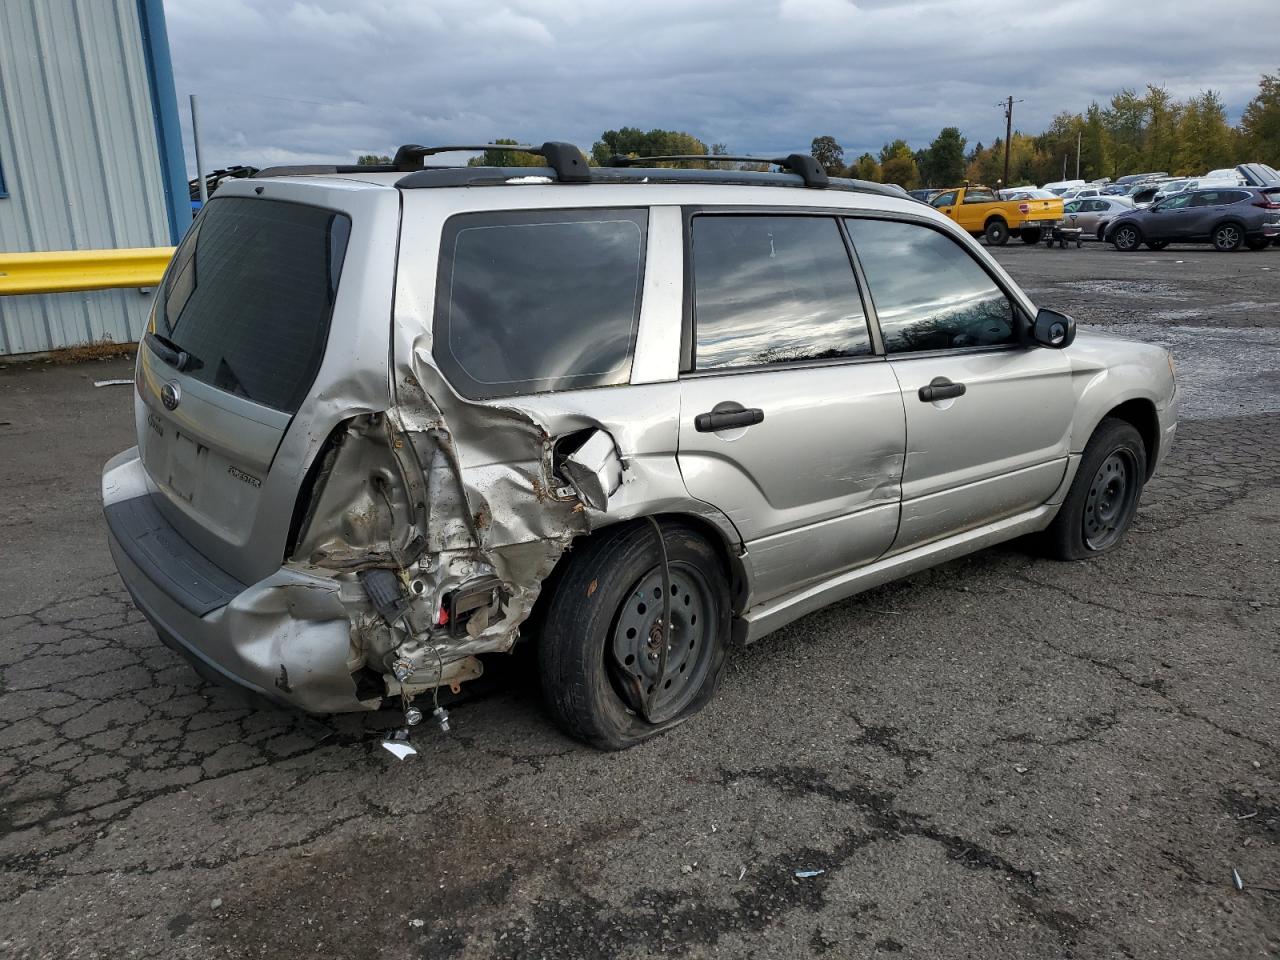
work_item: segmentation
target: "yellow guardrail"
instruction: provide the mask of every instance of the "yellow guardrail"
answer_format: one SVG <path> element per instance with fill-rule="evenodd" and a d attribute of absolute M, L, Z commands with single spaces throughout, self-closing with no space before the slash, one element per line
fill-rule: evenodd
<path fill-rule="evenodd" d="M 172 247 L 155 248 L 11 253 L 0 253 L 0 295 L 51 293 L 100 289 L 157 286 L 174 251 Z"/>

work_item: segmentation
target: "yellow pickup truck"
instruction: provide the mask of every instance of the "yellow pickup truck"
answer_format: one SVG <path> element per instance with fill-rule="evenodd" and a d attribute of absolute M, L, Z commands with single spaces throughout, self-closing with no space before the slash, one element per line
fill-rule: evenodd
<path fill-rule="evenodd" d="M 1034 244 L 1040 241 L 1044 234 L 1060 222 L 1064 214 L 1064 202 L 1059 198 L 1052 199 L 1002 200 L 991 188 L 976 186 L 964 186 L 943 191 L 929 200 L 930 205 L 951 218 L 973 235 L 984 237 L 989 245 L 1004 245 L 1015 231 L 1026 244 Z"/>

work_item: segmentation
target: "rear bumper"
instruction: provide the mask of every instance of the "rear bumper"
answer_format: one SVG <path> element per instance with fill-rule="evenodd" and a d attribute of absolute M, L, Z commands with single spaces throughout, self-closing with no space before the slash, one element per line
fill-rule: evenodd
<path fill-rule="evenodd" d="M 255 585 L 241 585 L 229 577 L 218 584 L 227 594 L 210 599 L 197 575 L 209 572 L 204 559 L 172 529 L 127 522 L 145 511 L 151 492 L 135 448 L 109 461 L 103 471 L 103 496 L 108 522 L 108 543 L 120 577 L 137 607 L 155 627 L 162 641 L 183 656 L 208 680 L 240 688 L 255 698 L 313 713 L 334 713 L 378 708 L 381 697 L 359 700 L 351 671 L 359 665 L 351 644 L 351 624 L 342 600 L 343 583 L 285 567 Z M 147 550 L 138 548 L 139 537 L 164 540 L 163 563 L 149 562 Z M 184 582 L 205 600 L 195 603 Z"/>

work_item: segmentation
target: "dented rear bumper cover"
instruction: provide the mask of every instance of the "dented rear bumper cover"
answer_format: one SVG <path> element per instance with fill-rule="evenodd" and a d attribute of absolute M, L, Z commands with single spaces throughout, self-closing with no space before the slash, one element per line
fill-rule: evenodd
<path fill-rule="evenodd" d="M 378 708 L 380 696 L 360 698 L 351 669 L 351 624 L 343 597 L 353 589 L 333 578 L 311 575 L 285 567 L 259 583 L 247 586 L 201 614 L 194 611 L 191 599 L 175 588 L 175 583 L 190 582 L 194 573 L 181 570 L 182 539 L 172 528 L 141 531 L 124 527 L 118 507 L 149 497 L 144 470 L 134 451 L 127 451 L 107 464 L 103 476 L 104 505 L 108 516 L 108 541 L 119 574 L 139 610 L 149 619 L 165 643 L 187 658 L 205 679 L 235 686 L 272 703 L 316 713 L 333 713 Z M 135 543 L 140 535 L 146 548 L 163 554 L 170 577 L 157 576 L 157 564 L 149 564 Z M 148 538 L 160 544 L 148 547 Z"/>

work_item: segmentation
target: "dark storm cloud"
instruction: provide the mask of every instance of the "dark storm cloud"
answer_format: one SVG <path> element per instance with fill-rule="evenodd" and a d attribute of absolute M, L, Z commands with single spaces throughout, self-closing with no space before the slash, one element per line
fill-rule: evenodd
<path fill-rule="evenodd" d="M 567 139 L 588 148 L 602 130 L 624 125 L 681 129 L 736 150 L 765 153 L 806 148 L 815 134 L 834 134 L 850 158 L 898 137 L 922 147 L 945 125 L 959 125 L 970 141 L 989 142 L 1003 133 L 1002 113 L 994 104 L 1008 93 L 1018 97 L 1017 126 L 1038 133 L 1057 111 L 1078 111 L 1126 86 L 1162 83 L 1178 98 L 1209 88 L 1220 91 L 1234 123 L 1263 71 L 1275 72 L 1276 0 L 1234 0 L 1207 14 L 1204 4 L 1163 0 L 1039 2 L 1024 0 L 922 0 L 916 2 L 825 0 L 638 0 L 628 3 L 522 0 L 486 3 L 457 0 L 166 0 L 171 46 L 184 116 L 188 92 L 200 94 L 206 166 L 350 159 L 363 152 L 391 153 L 399 143 Z"/>

